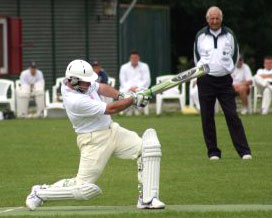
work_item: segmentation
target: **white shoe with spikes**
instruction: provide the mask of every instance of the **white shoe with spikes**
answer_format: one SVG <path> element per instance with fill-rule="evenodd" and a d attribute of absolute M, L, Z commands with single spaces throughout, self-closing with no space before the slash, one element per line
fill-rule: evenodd
<path fill-rule="evenodd" d="M 138 200 L 137 207 L 139 209 L 163 209 L 165 208 L 165 204 L 162 202 L 157 198 L 154 198 L 150 201 L 152 202 L 146 203 L 145 204 L 140 196 Z"/>
<path fill-rule="evenodd" d="M 28 209 L 29 207 L 29 210 L 34 211 L 32 210 L 37 210 L 35 209 L 43 204 L 43 200 L 37 196 L 36 192 L 38 192 L 36 191 L 42 188 L 42 186 L 38 185 L 36 185 L 32 187 L 31 193 L 27 196 L 26 201 L 26 205 Z"/>

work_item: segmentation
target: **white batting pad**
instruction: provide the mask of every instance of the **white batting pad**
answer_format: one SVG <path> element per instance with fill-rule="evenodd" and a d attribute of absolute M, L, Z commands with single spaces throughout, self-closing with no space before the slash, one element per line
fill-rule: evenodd
<path fill-rule="evenodd" d="M 85 183 L 86 184 L 75 186 L 63 187 L 53 186 L 40 189 L 36 191 L 37 196 L 44 200 L 44 201 L 49 200 L 69 200 L 73 199 L 80 200 L 88 200 L 88 199 L 96 197 L 98 195 L 102 194 L 102 190 L 97 186 L 95 184 Z"/>
<path fill-rule="evenodd" d="M 45 107 L 45 100 L 44 95 L 36 95 L 35 98 L 35 100 L 37 108 L 37 114 L 38 116 L 42 115 L 42 113 Z"/>
<path fill-rule="evenodd" d="M 33 90 L 33 93 L 35 96 L 44 95 L 44 90 Z"/>
<path fill-rule="evenodd" d="M 153 129 L 148 129 L 144 132 L 143 136 L 142 155 L 142 188 L 143 202 L 145 203 L 149 203 L 154 197 L 159 198 L 159 182 L 160 170 L 161 150 L 161 146 L 159 141 L 155 130 Z"/>
<path fill-rule="evenodd" d="M 18 88 L 18 92 L 24 95 L 25 94 L 30 95 L 31 89 L 30 85 L 25 84 L 23 85 L 20 86 L 22 87 Z"/>
<path fill-rule="evenodd" d="M 44 85 L 45 87 L 44 81 L 38 81 L 40 82 L 36 82 L 34 85 L 34 89 L 33 92 L 43 92 L 44 90 Z"/>
<path fill-rule="evenodd" d="M 20 117 L 26 116 L 28 113 L 29 98 L 30 94 L 29 93 L 25 93 L 23 92 L 17 91 L 17 116 Z"/>

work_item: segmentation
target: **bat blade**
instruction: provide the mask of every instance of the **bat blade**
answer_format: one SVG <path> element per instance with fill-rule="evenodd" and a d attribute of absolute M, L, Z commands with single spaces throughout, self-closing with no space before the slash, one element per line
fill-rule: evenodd
<path fill-rule="evenodd" d="M 180 84 L 191 80 L 191 79 L 202 76 L 210 72 L 209 66 L 206 64 L 203 65 L 198 67 L 195 67 L 188 70 L 182 72 L 178 74 L 171 79 L 155 85 L 150 88 L 143 91 L 138 92 L 138 94 L 142 94 L 148 96 L 156 95 L 157 94 L 163 92 Z"/>

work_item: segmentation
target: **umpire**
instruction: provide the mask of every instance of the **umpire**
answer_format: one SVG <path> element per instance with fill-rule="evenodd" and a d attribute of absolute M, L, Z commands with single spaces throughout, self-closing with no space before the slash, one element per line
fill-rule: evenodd
<path fill-rule="evenodd" d="M 196 65 L 209 64 L 210 68 L 210 73 L 197 79 L 202 122 L 203 133 L 208 152 L 208 157 L 212 160 L 219 160 L 221 157 L 221 151 L 217 146 L 217 141 L 214 115 L 214 111 L 216 99 L 218 100 L 223 110 L 230 134 L 235 148 L 242 159 L 251 159 L 251 153 L 242 123 L 236 111 L 235 94 L 232 84 L 232 79 L 231 74 L 235 67 L 238 55 L 238 44 L 232 30 L 222 25 L 223 15 L 221 9 L 214 6 L 209 8 L 206 14 L 206 19 L 208 26 L 204 27 L 197 33 L 194 45 L 194 60 Z"/>

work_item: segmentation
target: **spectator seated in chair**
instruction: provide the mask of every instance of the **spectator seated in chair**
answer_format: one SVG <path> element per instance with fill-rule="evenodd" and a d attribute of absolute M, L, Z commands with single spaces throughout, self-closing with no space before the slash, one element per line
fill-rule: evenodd
<path fill-rule="evenodd" d="M 151 81 L 150 77 L 150 73 L 148 65 L 145 63 L 140 61 L 140 54 L 136 51 L 132 51 L 130 54 L 130 58 L 129 62 L 126 63 L 121 66 L 119 79 L 120 77 L 120 91 L 123 92 L 136 92 L 141 90 L 146 89 L 150 86 Z M 142 113 L 142 110 L 140 110 L 136 108 L 130 108 L 125 112 L 128 116 L 133 114 L 138 115 Z"/>
<path fill-rule="evenodd" d="M 248 65 L 245 63 L 244 62 L 242 55 L 240 55 L 237 63 L 233 73 L 231 75 L 233 79 L 233 87 L 235 91 L 241 100 L 242 104 L 242 108 L 241 113 L 243 115 L 248 113 L 248 97 L 250 93 L 250 88 L 252 84 L 252 74 L 250 69 Z"/>
<path fill-rule="evenodd" d="M 92 66 L 94 71 L 98 76 L 98 80 L 97 78 L 96 82 L 101 83 L 108 84 L 108 76 L 105 70 L 103 69 L 98 61 L 95 61 L 91 63 Z"/>
<path fill-rule="evenodd" d="M 259 69 L 254 77 L 255 82 L 258 89 L 261 91 L 262 95 L 262 109 L 261 113 L 264 115 L 268 114 L 272 98 L 272 56 L 268 56 L 264 58 L 264 69 Z"/>

